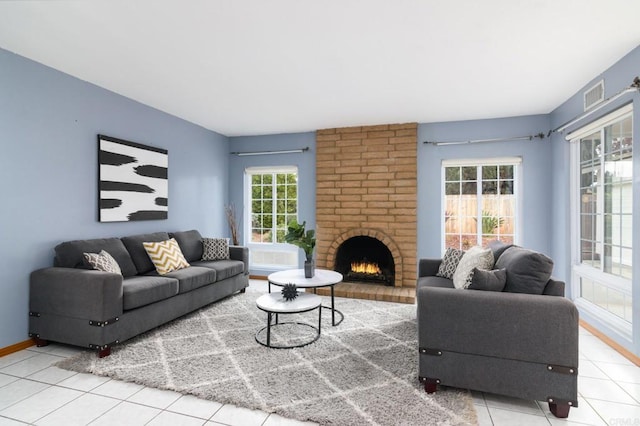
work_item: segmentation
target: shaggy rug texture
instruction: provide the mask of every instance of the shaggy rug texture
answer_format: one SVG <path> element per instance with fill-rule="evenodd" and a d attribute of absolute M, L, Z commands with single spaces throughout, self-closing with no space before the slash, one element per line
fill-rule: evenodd
<path fill-rule="evenodd" d="M 467 391 L 442 387 L 434 394 L 428 395 L 418 381 L 418 355 L 415 305 L 337 298 L 335 307 L 344 313 L 344 321 L 336 327 L 331 326 L 331 310 L 323 309 L 321 338 L 313 344 L 297 349 L 272 349 L 264 347 L 255 341 L 256 331 L 266 325 L 266 313 L 256 308 L 255 301 L 261 294 L 248 292 L 232 296 L 114 347 L 110 356 L 99 360 L 93 352 L 85 352 L 58 363 L 58 367 L 79 372 L 91 373 L 162 389 L 167 389 L 215 401 L 279 414 L 286 417 L 329 425 L 454 425 L 477 424 L 477 419 L 471 395 Z M 302 341 L 314 334 L 309 327 L 284 325 L 272 328 L 272 340 L 280 344 Z M 304 314 L 280 315 L 280 321 L 300 321 L 317 325 L 319 312 L 315 310 Z M 330 300 L 323 298 L 326 307 Z M 262 332 L 258 337 L 264 342 Z"/>

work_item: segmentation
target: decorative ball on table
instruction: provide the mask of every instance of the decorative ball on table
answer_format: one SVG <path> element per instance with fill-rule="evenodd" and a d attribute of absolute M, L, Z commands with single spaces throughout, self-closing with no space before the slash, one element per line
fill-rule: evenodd
<path fill-rule="evenodd" d="M 285 300 L 286 301 L 290 301 L 294 299 L 298 296 L 298 293 L 297 288 L 295 284 L 290 283 L 284 285 L 281 291 L 282 295 Z"/>

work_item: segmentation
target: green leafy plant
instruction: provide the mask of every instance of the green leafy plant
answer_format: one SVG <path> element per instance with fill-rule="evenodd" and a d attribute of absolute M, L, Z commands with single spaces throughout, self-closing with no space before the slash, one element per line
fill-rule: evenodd
<path fill-rule="evenodd" d="M 491 212 L 486 211 L 482 211 L 482 218 L 481 222 L 482 226 L 482 231 L 483 235 L 490 235 L 494 234 L 496 229 L 500 227 L 504 222 L 504 218 L 495 216 L 493 216 Z M 476 218 L 473 219 L 477 222 Z"/>
<path fill-rule="evenodd" d="M 287 233 L 284 237 L 285 242 L 295 245 L 303 249 L 304 250 L 307 261 L 311 261 L 316 243 L 315 232 L 314 230 L 305 230 L 306 224 L 305 220 L 301 225 L 294 219 L 289 222 L 287 229 Z"/>

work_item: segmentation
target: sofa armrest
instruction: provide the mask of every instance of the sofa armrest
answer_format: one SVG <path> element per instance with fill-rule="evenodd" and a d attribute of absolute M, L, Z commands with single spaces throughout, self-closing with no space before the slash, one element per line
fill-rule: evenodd
<path fill-rule="evenodd" d="M 244 262 L 244 274 L 247 275 L 249 274 L 249 248 L 245 246 L 241 246 L 229 245 L 230 258 L 234 260 L 239 260 Z"/>
<path fill-rule="evenodd" d="M 440 265 L 443 259 L 422 258 L 424 259 L 419 259 L 418 270 L 418 277 L 435 276 L 438 271 Z"/>
<path fill-rule="evenodd" d="M 419 346 L 447 351 L 551 364 L 578 366 L 578 312 L 574 304 L 564 297 L 471 290 L 464 290 L 429 287 L 420 287 L 417 292 L 417 305 Z"/>
<path fill-rule="evenodd" d="M 97 321 L 109 320 L 122 315 L 123 309 L 123 279 L 122 275 L 92 270 L 57 267 L 50 267 L 32 272 L 30 278 L 30 292 L 29 311 Z"/>
<path fill-rule="evenodd" d="M 556 279 L 552 276 L 547 283 L 544 289 L 543 293 L 544 295 L 561 296 L 563 297 L 565 294 L 565 283 L 562 281 Z"/>

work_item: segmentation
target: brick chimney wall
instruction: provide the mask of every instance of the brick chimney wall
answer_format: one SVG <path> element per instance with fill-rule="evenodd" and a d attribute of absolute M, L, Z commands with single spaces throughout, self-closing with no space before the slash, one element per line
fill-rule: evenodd
<path fill-rule="evenodd" d="M 333 269 L 337 249 L 341 243 L 351 237 L 361 235 L 374 237 L 385 243 L 393 254 L 396 271 L 395 287 L 415 287 L 417 272 L 417 123 L 407 123 L 317 130 L 316 135 L 316 230 L 317 236 L 316 263 L 319 268 Z"/>

